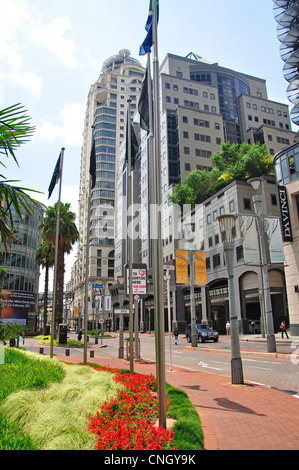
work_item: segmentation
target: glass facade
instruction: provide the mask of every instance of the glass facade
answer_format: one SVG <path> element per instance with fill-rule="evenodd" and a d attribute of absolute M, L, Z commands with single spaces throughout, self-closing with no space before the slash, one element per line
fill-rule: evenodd
<path fill-rule="evenodd" d="M 274 160 L 276 176 L 277 183 L 280 185 L 284 185 L 290 182 L 299 178 L 299 143 L 294 145 L 283 150 L 276 155 Z"/>
<path fill-rule="evenodd" d="M 2 288 L 4 290 L 22 291 L 36 293 L 38 292 L 38 282 L 39 268 L 35 262 L 35 255 L 37 247 L 40 241 L 40 232 L 38 228 L 41 222 L 43 211 L 43 206 L 33 206 L 34 213 L 30 216 L 22 209 L 23 217 L 21 221 L 13 210 L 13 224 L 14 228 L 13 233 L 19 241 L 12 245 L 9 253 L 0 253 L 0 265 L 4 267 L 8 273 L 7 278 L 3 281 Z"/>
<path fill-rule="evenodd" d="M 191 80 L 218 87 L 218 89 L 220 112 L 222 115 L 224 120 L 226 136 L 226 140 L 232 143 L 242 143 L 239 121 L 239 115 L 237 98 L 243 94 L 249 95 L 250 91 L 249 86 L 243 81 L 235 76 L 228 73 L 218 72 L 212 72 L 192 71 L 190 75 Z"/>

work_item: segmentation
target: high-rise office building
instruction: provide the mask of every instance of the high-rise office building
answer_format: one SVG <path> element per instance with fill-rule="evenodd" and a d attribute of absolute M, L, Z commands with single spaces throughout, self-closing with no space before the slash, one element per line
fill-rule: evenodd
<path fill-rule="evenodd" d="M 292 129 L 287 105 L 269 100 L 265 80 L 225 68 L 210 62 L 194 54 L 184 57 L 168 54 L 160 67 L 161 153 L 162 232 L 163 244 L 163 264 L 168 265 L 174 263 L 175 250 L 180 247 L 180 235 L 177 220 L 168 198 L 175 184 L 182 182 L 191 171 L 197 169 L 208 171 L 211 167 L 211 155 L 220 151 L 223 142 L 254 144 L 258 142 L 267 146 L 269 154 L 273 155 L 285 146 L 294 142 L 295 134 Z M 150 188 L 151 163 L 148 151 L 148 137 L 145 131 L 140 130 L 140 149 L 135 167 L 133 180 L 137 181 L 134 202 L 139 204 L 139 213 L 134 213 L 134 225 L 139 232 L 139 237 L 136 250 L 136 239 L 134 262 L 146 264 L 151 269 L 151 245 L 149 221 L 149 214 L 151 201 Z M 116 269 L 119 276 L 124 275 L 123 268 L 126 262 L 126 252 L 122 251 L 122 245 L 117 239 Z M 150 278 L 148 284 L 148 298 L 143 300 L 147 312 L 153 310 L 152 287 Z M 182 291 L 177 310 L 180 311 L 180 325 L 184 320 L 184 310 L 188 311 L 188 299 L 184 302 Z M 244 189 L 244 195 L 238 194 L 240 200 L 250 201 L 247 185 L 239 185 L 238 192 Z M 112 304 L 121 305 L 117 283 L 113 291 Z M 119 214 L 126 225 L 126 206 L 120 201 Z M 211 256 L 218 260 L 222 259 L 219 241 Z M 203 249 L 208 253 L 212 249 L 208 236 Z M 273 192 L 269 191 L 269 199 L 275 205 L 275 187 Z M 203 221 L 213 216 L 203 208 Z M 203 314 L 205 319 L 212 320 L 211 309 Z M 123 173 L 118 180 L 120 190 L 123 186 Z M 213 285 L 214 268 L 209 280 Z M 258 281 L 256 287 L 256 297 L 258 305 Z M 206 306 L 211 304 L 207 293 Z M 243 306 L 239 304 L 240 319 Z M 215 268 L 219 270 L 222 265 L 221 261 Z M 153 320 L 153 311 L 147 316 Z M 171 288 L 174 292 L 176 287 L 172 284 Z M 273 206 L 273 211 L 277 213 L 277 208 Z M 135 115 L 137 124 L 139 114 Z M 202 243 L 196 245 L 200 250 Z M 278 281 L 280 289 L 282 280 Z M 245 210 L 253 211 L 252 207 Z"/>
<path fill-rule="evenodd" d="M 83 311 L 85 291 L 86 265 L 86 245 L 90 242 L 89 251 L 88 290 L 90 302 L 92 298 L 92 285 L 103 286 L 104 295 L 109 295 L 108 286 L 114 282 L 115 270 L 115 225 L 116 221 L 115 206 L 117 199 L 117 177 L 119 170 L 119 151 L 121 142 L 125 139 L 126 129 L 128 100 L 131 101 L 132 115 L 137 107 L 137 101 L 141 88 L 145 70 L 138 61 L 130 56 L 130 51 L 123 49 L 119 53 L 107 59 L 104 63 L 98 80 L 91 86 L 88 96 L 83 135 L 81 163 L 78 228 L 80 233 L 77 258 L 72 270 L 72 278 L 68 288 L 74 291 L 74 315 L 80 317 Z M 88 213 L 88 200 L 90 175 L 89 171 L 90 157 L 93 141 L 95 142 L 96 164 L 96 184 L 91 192 L 90 213 Z M 110 308 L 107 304 L 105 309 L 109 314 Z M 87 234 L 88 221 L 90 229 Z"/>

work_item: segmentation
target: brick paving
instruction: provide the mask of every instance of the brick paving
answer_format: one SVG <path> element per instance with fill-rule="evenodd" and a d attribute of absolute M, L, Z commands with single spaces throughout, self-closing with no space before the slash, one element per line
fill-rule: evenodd
<path fill-rule="evenodd" d="M 186 391 L 191 401 L 196 408 L 201 420 L 204 436 L 204 450 L 299 450 L 299 399 L 271 388 L 250 383 L 242 385 L 232 385 L 227 377 L 223 377 L 199 371 L 193 371 L 174 366 L 172 371 L 166 370 L 166 381 L 174 386 Z M 123 359 L 99 358 L 88 358 L 88 361 L 112 367 L 129 368 L 129 362 Z M 149 361 L 134 362 L 134 371 L 138 373 L 152 374 L 156 375 L 156 367 L 154 363 Z M 56 359 L 71 362 L 80 362 L 83 358 L 60 356 L 56 355 Z"/>

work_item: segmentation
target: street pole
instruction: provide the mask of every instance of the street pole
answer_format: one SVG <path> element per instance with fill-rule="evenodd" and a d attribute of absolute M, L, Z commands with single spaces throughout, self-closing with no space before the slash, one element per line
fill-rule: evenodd
<path fill-rule="evenodd" d="M 154 192 L 153 196 L 155 208 L 155 214 L 153 220 L 155 230 L 153 244 L 153 263 L 154 285 L 155 324 L 156 352 L 156 365 L 159 399 L 159 425 L 166 428 L 166 385 L 165 362 L 164 309 L 163 282 L 163 267 L 162 263 L 163 255 L 162 241 L 161 214 L 160 207 L 161 209 L 161 154 L 160 131 L 160 96 L 159 73 L 158 42 L 157 25 L 158 21 L 157 2 L 155 0 L 152 2 L 153 12 L 153 46 L 154 51 L 153 56 L 153 80 L 154 126 L 154 153 L 153 166 Z"/>
<path fill-rule="evenodd" d="M 243 374 L 243 370 L 240 350 L 239 331 L 239 324 L 237 314 L 235 298 L 234 277 L 233 273 L 234 251 L 235 223 L 237 216 L 233 214 L 225 214 L 227 215 L 218 216 L 217 219 L 219 222 L 221 234 L 228 277 L 229 305 L 230 326 L 231 338 L 231 378 L 232 384 L 244 384 Z"/>
<path fill-rule="evenodd" d="M 191 250 L 187 253 L 189 253 L 190 275 L 190 299 L 191 321 L 191 343 L 192 347 L 197 347 L 197 339 L 196 318 L 195 302 L 194 295 L 195 274 L 194 269 L 194 252 L 195 251 Z"/>
<path fill-rule="evenodd" d="M 230 328 L 231 338 L 231 372 L 232 384 L 244 384 L 241 356 L 240 350 L 239 333 L 239 325 L 238 318 L 236 312 L 235 291 L 234 287 L 233 264 L 234 243 L 224 241 L 223 245 L 228 275 L 229 303 Z"/>
<path fill-rule="evenodd" d="M 131 105 L 130 107 L 131 100 L 128 100 L 127 125 L 127 135 L 128 161 L 127 170 L 128 174 L 127 181 L 128 181 L 127 188 L 127 211 L 128 227 L 131 227 L 131 231 L 127 234 L 128 252 L 129 281 L 129 336 L 130 366 L 130 373 L 133 374 L 134 370 L 133 343 L 133 332 L 134 328 L 133 319 L 133 297 L 132 274 L 132 267 L 133 245 L 133 236 L 132 232 L 133 228 L 133 224 L 129 220 L 129 211 L 131 210 L 132 198 L 132 186 L 131 163 L 131 156 L 132 158 L 131 149 Z"/>
<path fill-rule="evenodd" d="M 172 371 L 172 341 L 171 336 L 172 332 L 171 323 L 171 311 L 170 292 L 170 268 L 171 267 L 167 266 L 166 271 L 167 291 L 167 300 L 168 318 L 168 322 L 169 342 L 169 370 Z"/>
<path fill-rule="evenodd" d="M 269 278 L 267 258 L 265 242 L 265 237 L 264 239 L 265 232 L 262 197 L 261 195 L 254 195 L 252 198 L 255 212 L 257 216 L 257 230 L 258 234 L 262 269 L 263 296 L 264 304 L 264 312 L 266 324 L 267 352 L 276 352 L 276 344 L 274 332 L 272 309 Z"/>

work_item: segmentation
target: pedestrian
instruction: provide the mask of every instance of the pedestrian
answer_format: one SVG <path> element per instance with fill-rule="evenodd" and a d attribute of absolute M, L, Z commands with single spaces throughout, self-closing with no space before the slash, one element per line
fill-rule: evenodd
<path fill-rule="evenodd" d="M 251 334 L 255 334 L 255 327 L 256 325 L 254 319 L 251 323 Z"/>
<path fill-rule="evenodd" d="M 229 335 L 230 335 L 230 323 L 228 320 L 226 323 L 226 334 Z"/>
<path fill-rule="evenodd" d="M 82 330 L 79 330 L 78 337 L 78 341 L 81 341 L 82 337 Z"/>
<path fill-rule="evenodd" d="M 280 325 L 280 329 L 282 333 L 282 337 L 283 339 L 283 334 L 285 333 L 287 338 L 289 338 L 286 330 L 286 326 L 285 321 L 282 321 Z"/>
<path fill-rule="evenodd" d="M 175 345 L 179 344 L 178 343 L 178 335 L 179 333 L 177 328 L 175 328 L 173 333 L 175 340 Z"/>

